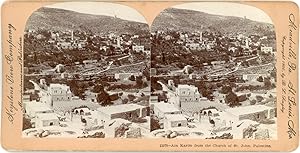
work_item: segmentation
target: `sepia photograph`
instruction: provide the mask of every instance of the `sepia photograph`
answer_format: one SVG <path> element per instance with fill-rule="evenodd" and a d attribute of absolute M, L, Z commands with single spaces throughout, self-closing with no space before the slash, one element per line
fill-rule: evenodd
<path fill-rule="evenodd" d="M 149 109 L 150 87 L 150 52 L 151 46 L 149 26 L 143 16 L 134 9 L 124 5 L 100 2 L 66 2 L 45 6 L 34 11 L 27 21 L 24 36 L 24 83 L 23 102 L 24 108 L 22 137 L 49 138 L 53 137 L 72 138 L 140 138 L 147 137 L 150 132 L 150 113 Z"/>
<path fill-rule="evenodd" d="M 178 5 L 163 10 L 154 20 L 151 26 L 152 45 L 151 54 L 151 67 L 150 71 L 151 81 L 150 113 L 151 123 L 151 133 L 152 137 L 169 138 L 231 139 L 266 140 L 277 140 L 276 80 L 276 37 L 274 25 L 268 15 L 258 8 L 242 4 L 221 2 L 198 2 Z"/>
<path fill-rule="evenodd" d="M 299 7 L 295 2 L 272 1 L 195 1 L 191 0 L 179 1 L 150 0 L 136 1 L 127 0 L 105 1 L 28 1 L 6 0 L 1 7 L 2 38 L 2 107 L 1 127 L 2 135 L 1 144 L 3 149 L 9 151 L 69 151 L 182 152 L 223 151 L 268 152 L 277 151 L 290 152 L 296 150 L 299 144 L 298 72 L 299 30 Z"/>
<path fill-rule="evenodd" d="M 144 17 L 136 10 L 127 6 L 118 4 L 98 2 L 66 2 L 46 6 L 38 9 L 28 19 L 24 36 L 24 85 L 23 102 L 24 108 L 22 137 L 36 137 L 40 138 L 59 137 L 84 138 L 171 138 L 226 139 L 244 139 L 277 140 L 276 76 L 276 36 L 274 26 L 269 16 L 262 11 L 254 7 L 242 4 L 205 2 L 187 3 L 164 9 L 154 20 L 150 27 Z"/>

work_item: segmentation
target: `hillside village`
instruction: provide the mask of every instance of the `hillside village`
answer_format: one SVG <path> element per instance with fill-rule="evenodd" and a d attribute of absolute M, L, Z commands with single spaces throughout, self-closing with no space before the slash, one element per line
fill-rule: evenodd
<path fill-rule="evenodd" d="M 242 33 L 238 33 L 235 35 L 225 35 L 209 31 L 186 32 L 172 31 L 156 31 L 152 33 L 152 40 L 154 45 L 151 51 L 151 96 L 150 100 L 151 114 L 151 133 L 157 137 L 175 138 L 188 137 L 194 137 L 206 139 L 214 139 L 218 138 L 227 139 L 276 139 L 276 75 L 275 62 L 276 50 L 274 47 L 275 38 L 271 36 L 251 35 L 246 35 Z"/>
<path fill-rule="evenodd" d="M 24 111 L 22 136 L 27 137 L 37 137 L 41 138 L 56 137 L 85 138 L 191 138 L 210 139 L 277 139 L 276 76 L 275 64 L 276 60 L 275 33 L 269 25 L 260 27 L 268 28 L 266 33 L 240 32 L 221 32 L 214 28 L 203 28 L 193 30 L 187 25 L 181 30 L 165 26 L 165 21 L 158 16 L 150 30 L 147 24 L 129 22 L 116 17 L 93 16 L 87 19 L 90 23 L 97 22 L 89 19 L 95 18 L 115 23 L 119 22 L 126 23 L 126 31 L 117 27 L 107 27 L 106 22 L 100 22 L 103 28 L 95 27 L 77 26 L 61 25 L 53 28 L 39 27 L 35 22 L 36 18 L 40 18 L 46 16 L 52 19 L 57 12 L 72 13 L 67 11 L 45 8 L 36 12 L 24 34 L 24 87 L 23 99 Z M 245 18 L 238 18 L 238 22 L 250 22 Z M 41 25 L 51 21 L 44 20 Z M 172 10 L 177 13 L 181 10 Z"/>
<path fill-rule="evenodd" d="M 118 35 L 112 32 L 98 35 L 89 33 L 70 30 L 64 31 L 28 30 L 25 34 L 25 47 L 29 50 L 25 52 L 24 69 L 24 94 L 23 98 L 26 127 L 23 132 L 25 136 L 48 137 L 62 136 L 71 137 L 97 137 L 102 138 L 113 137 L 119 137 L 134 138 L 143 137 L 148 133 L 150 120 L 149 115 L 150 79 L 149 70 L 150 64 L 149 60 L 150 56 L 150 50 L 147 33 L 143 35 L 135 34 L 124 34 Z"/>

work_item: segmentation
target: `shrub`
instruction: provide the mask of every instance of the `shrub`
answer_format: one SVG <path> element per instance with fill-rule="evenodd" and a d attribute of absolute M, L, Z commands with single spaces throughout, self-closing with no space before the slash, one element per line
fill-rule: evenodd
<path fill-rule="evenodd" d="M 256 100 L 254 99 L 250 101 L 250 105 L 255 105 L 256 104 Z"/>
<path fill-rule="evenodd" d="M 22 130 L 24 130 L 32 128 L 31 120 L 24 117 L 23 118 L 23 126 Z"/>
<path fill-rule="evenodd" d="M 259 123 L 264 124 L 275 124 L 275 121 L 274 120 L 266 119 L 262 119 L 258 121 Z"/>
<path fill-rule="evenodd" d="M 122 104 L 127 104 L 129 100 L 126 98 L 122 100 Z"/>
<path fill-rule="evenodd" d="M 158 119 L 157 119 L 153 117 L 151 117 L 150 120 L 150 131 L 154 131 L 155 130 L 160 129 L 160 125 Z"/>
<path fill-rule="evenodd" d="M 128 97 L 129 101 L 133 101 L 136 97 L 134 95 L 130 94 L 128 94 Z"/>
<path fill-rule="evenodd" d="M 245 93 L 244 95 L 238 96 L 238 101 L 241 102 L 242 102 L 248 99 Z"/>
<path fill-rule="evenodd" d="M 257 79 L 258 82 L 263 82 L 264 80 L 262 76 L 259 76 Z"/>
<path fill-rule="evenodd" d="M 261 102 L 264 98 L 261 96 L 257 95 L 256 98 L 258 102 Z"/>
<path fill-rule="evenodd" d="M 232 91 L 232 88 L 229 86 L 224 86 L 222 87 L 220 92 L 223 94 L 226 94 Z"/>

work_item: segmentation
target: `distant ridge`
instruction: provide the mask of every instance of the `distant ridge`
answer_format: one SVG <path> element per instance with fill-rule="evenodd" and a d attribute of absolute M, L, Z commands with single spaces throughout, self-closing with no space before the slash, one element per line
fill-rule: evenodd
<path fill-rule="evenodd" d="M 168 30 L 181 31 L 191 32 L 209 30 L 215 32 L 220 32 L 224 34 L 231 34 L 242 33 L 248 35 L 254 34 L 263 35 L 275 35 L 274 27 L 272 24 L 254 21 L 247 19 L 238 17 L 228 16 L 215 15 L 197 11 L 182 9 L 172 8 L 168 8 L 159 14 L 155 19 L 151 27 L 151 31 L 155 31 L 159 30 L 164 31 Z"/>
<path fill-rule="evenodd" d="M 42 7 L 33 13 L 28 19 L 26 29 L 36 29 L 41 28 L 39 29 L 58 30 L 77 30 L 90 31 L 94 33 L 106 33 L 110 32 L 121 33 L 129 33 L 133 34 L 138 33 L 145 31 L 149 31 L 149 28 L 147 24 L 133 21 L 124 20 L 119 18 L 108 16 L 102 15 L 98 15 L 86 14 L 62 9 Z"/>

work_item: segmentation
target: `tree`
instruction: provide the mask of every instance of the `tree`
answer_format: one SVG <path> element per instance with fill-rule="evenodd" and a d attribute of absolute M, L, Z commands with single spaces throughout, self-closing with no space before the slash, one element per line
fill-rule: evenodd
<path fill-rule="evenodd" d="M 247 100 L 248 99 L 246 94 L 238 96 L 239 103 L 240 102 L 242 102 Z"/>
<path fill-rule="evenodd" d="M 264 80 L 262 76 L 259 76 L 257 79 L 258 82 L 264 82 Z"/>
<path fill-rule="evenodd" d="M 262 96 L 258 95 L 257 94 L 256 99 L 259 103 L 260 102 L 264 99 Z"/>
<path fill-rule="evenodd" d="M 135 77 L 136 76 L 132 75 L 128 78 L 130 81 L 136 81 Z"/>
<path fill-rule="evenodd" d="M 137 76 L 139 77 L 136 77 L 136 87 L 138 88 L 142 88 L 143 86 L 143 81 L 141 76 Z"/>
<path fill-rule="evenodd" d="M 146 78 L 148 82 L 150 79 L 150 69 L 148 67 L 144 69 L 142 73 Z"/>
<path fill-rule="evenodd" d="M 213 94 L 213 90 L 211 85 L 211 87 L 209 87 L 209 84 L 208 84 L 203 81 L 198 81 L 200 82 L 196 82 L 196 85 L 198 88 L 203 97 L 205 97 L 209 99 L 209 100 L 213 100 L 214 98 L 212 94 Z"/>
<path fill-rule="evenodd" d="M 153 117 L 151 117 L 150 120 L 150 131 L 154 131 L 155 130 L 160 129 L 160 125 L 158 120 Z"/>
<path fill-rule="evenodd" d="M 128 97 L 129 101 L 133 101 L 136 97 L 134 95 L 130 94 L 128 94 Z"/>
<path fill-rule="evenodd" d="M 113 104 L 111 100 L 110 95 L 105 91 L 102 92 L 97 95 L 97 101 L 101 106 L 105 106 Z"/>
<path fill-rule="evenodd" d="M 272 88 L 272 84 L 270 80 L 270 78 L 264 78 L 264 84 L 265 88 L 270 89 Z"/>
<path fill-rule="evenodd" d="M 96 87 L 95 85 L 92 91 L 92 92 L 97 93 L 103 92 L 104 91 L 104 87 L 101 85 L 96 85 Z"/>
<path fill-rule="evenodd" d="M 256 104 L 256 100 L 254 99 L 250 101 L 250 105 L 255 105 Z"/>
<path fill-rule="evenodd" d="M 122 99 L 122 104 L 127 104 L 129 100 L 126 98 L 124 99 Z"/>
<path fill-rule="evenodd" d="M 30 119 L 28 119 L 23 116 L 23 125 L 22 130 L 24 130 L 32 128 L 32 125 Z"/>
<path fill-rule="evenodd" d="M 229 86 L 224 86 L 222 87 L 220 92 L 223 94 L 229 94 L 227 93 L 232 92 L 232 88 Z"/>
<path fill-rule="evenodd" d="M 234 92 L 230 92 L 226 95 L 225 100 L 225 102 L 231 107 L 237 106 L 241 105 L 239 101 L 238 97 Z"/>
<path fill-rule="evenodd" d="M 82 99 L 86 98 L 85 97 L 85 93 L 86 87 L 87 87 L 84 83 L 80 84 L 75 80 L 70 80 L 72 81 L 67 82 L 67 84 L 70 88 L 71 92 L 76 96 L 77 96 Z"/>

